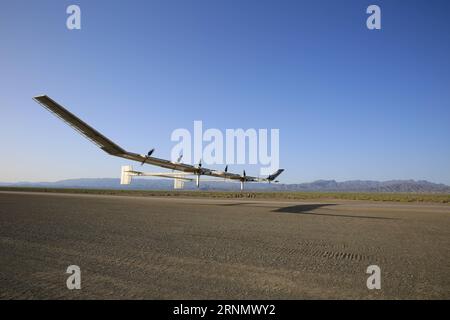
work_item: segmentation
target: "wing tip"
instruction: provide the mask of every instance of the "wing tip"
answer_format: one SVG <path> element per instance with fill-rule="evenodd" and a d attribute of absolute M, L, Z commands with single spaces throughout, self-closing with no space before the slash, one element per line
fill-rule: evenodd
<path fill-rule="evenodd" d="M 44 97 L 48 98 L 49 97 L 45 94 L 38 94 L 40 95 L 36 95 L 32 98 L 35 100 L 38 100 L 40 98 L 44 98 Z"/>

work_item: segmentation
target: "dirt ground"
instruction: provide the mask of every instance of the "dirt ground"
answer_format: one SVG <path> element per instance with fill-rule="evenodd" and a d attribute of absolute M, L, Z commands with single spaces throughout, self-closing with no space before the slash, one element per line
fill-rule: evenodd
<path fill-rule="evenodd" d="M 182 199 L 176 198 L 145 198 L 141 197 L 0 192 L 0 299 L 97 299 L 143 299 L 361 299 L 450 299 L 450 206 L 435 204 L 398 204 L 355 201 L 306 202 L 294 201 Z M 68 290 L 66 286 L 66 270 L 69 265 L 78 265 L 81 270 L 81 290 Z M 381 290 L 369 290 L 366 285 L 367 277 L 366 270 L 369 265 L 378 265 L 381 270 Z"/>

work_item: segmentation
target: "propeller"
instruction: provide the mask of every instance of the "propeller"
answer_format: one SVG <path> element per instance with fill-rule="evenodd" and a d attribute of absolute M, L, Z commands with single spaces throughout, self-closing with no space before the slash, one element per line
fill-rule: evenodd
<path fill-rule="evenodd" d="M 197 167 L 196 173 L 199 177 L 202 173 L 202 160 L 200 159 L 198 164 Z"/>
<path fill-rule="evenodd" d="M 181 152 L 178 158 L 177 157 L 176 163 L 181 163 L 181 158 L 182 160 L 183 155 Z M 175 170 L 176 166 L 177 165 L 175 165 L 172 170 L 172 172 Z"/>
<path fill-rule="evenodd" d="M 202 172 L 201 169 L 202 165 L 202 161 L 200 158 L 198 165 L 198 169 L 196 183 L 198 189 L 200 186 L 200 177 Z"/>
<path fill-rule="evenodd" d="M 243 174 L 240 180 L 241 184 L 241 191 L 245 190 L 244 189 L 244 184 L 246 181 L 246 174 L 245 170 L 243 170 Z"/>
<path fill-rule="evenodd" d="M 150 150 L 145 157 L 146 158 L 142 161 L 141 166 L 143 166 L 143 165 L 146 161 L 153 153 L 155 150 L 155 148 L 154 148 Z"/>

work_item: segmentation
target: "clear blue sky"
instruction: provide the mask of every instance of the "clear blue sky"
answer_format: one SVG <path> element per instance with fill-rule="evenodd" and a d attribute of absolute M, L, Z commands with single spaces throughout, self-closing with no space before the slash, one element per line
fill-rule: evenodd
<path fill-rule="evenodd" d="M 45 93 L 57 100 L 125 148 L 142 154 L 156 146 L 156 156 L 168 158 L 174 143 L 170 141 L 170 133 L 177 128 L 192 128 L 194 120 L 202 120 L 206 128 L 280 128 L 281 167 L 287 169 L 281 180 L 288 183 L 327 179 L 345 180 L 354 179 L 422 179 L 450 184 L 450 1 L 248 1 L 60 1 L 10 1 L 1 3 L 0 18 L 0 147 L 0 181 L 45 181 L 83 177 L 119 177 L 120 168 L 126 161 L 108 156 L 32 101 L 32 96 Z M 66 7 L 71 4 L 79 4 L 82 12 L 82 30 L 70 32 L 66 27 Z M 366 27 L 366 7 L 377 3 L 382 9 L 382 31 L 369 31 Z M 258 173 L 258 166 L 249 166 L 247 173 Z"/>

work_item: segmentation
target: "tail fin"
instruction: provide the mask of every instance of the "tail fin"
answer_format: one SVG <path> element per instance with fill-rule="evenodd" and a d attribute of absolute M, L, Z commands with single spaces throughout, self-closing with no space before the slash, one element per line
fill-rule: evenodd
<path fill-rule="evenodd" d="M 271 182 L 272 181 L 276 179 L 284 170 L 285 169 L 278 169 L 276 172 L 268 176 L 267 180 Z"/>
<path fill-rule="evenodd" d="M 184 182 L 185 180 L 177 178 L 180 177 L 182 178 L 181 174 L 180 176 L 175 176 L 174 181 L 174 189 L 183 189 L 184 187 Z"/>
<path fill-rule="evenodd" d="M 133 169 L 132 170 L 132 166 L 126 165 L 128 166 L 122 166 L 121 169 L 121 179 L 120 184 L 122 185 L 126 185 L 130 184 L 132 179 L 132 175 L 130 173 Z"/>

